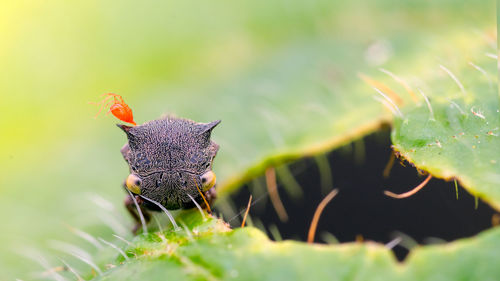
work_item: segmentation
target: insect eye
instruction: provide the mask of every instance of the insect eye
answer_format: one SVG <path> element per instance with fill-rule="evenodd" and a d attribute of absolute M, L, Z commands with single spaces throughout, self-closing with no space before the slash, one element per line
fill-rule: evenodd
<path fill-rule="evenodd" d="M 214 172 L 213 171 L 209 171 L 205 173 L 204 173 L 200 178 L 202 185 L 203 192 L 208 190 L 214 186 L 216 182 L 216 176 Z"/>
<path fill-rule="evenodd" d="M 130 174 L 127 178 L 126 181 L 126 185 L 128 190 L 135 194 L 141 194 L 141 191 L 140 186 L 142 181 L 141 180 L 138 176 L 134 174 Z"/>

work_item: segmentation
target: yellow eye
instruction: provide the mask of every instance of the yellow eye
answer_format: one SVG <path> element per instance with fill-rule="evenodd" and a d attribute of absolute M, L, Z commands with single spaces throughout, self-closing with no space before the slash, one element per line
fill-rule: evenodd
<path fill-rule="evenodd" d="M 131 174 L 127 177 L 126 181 L 126 185 L 128 190 L 135 194 L 141 194 L 140 183 L 141 185 L 141 180 L 137 175 Z"/>
<path fill-rule="evenodd" d="M 201 180 L 203 192 L 208 190 L 214 186 L 216 182 L 216 176 L 214 172 L 213 171 L 209 171 L 205 173 L 200 177 Z"/>

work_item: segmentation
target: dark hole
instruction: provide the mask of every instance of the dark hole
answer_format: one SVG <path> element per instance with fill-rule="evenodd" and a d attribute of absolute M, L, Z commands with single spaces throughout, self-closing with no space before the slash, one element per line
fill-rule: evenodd
<path fill-rule="evenodd" d="M 421 245 L 439 241 L 444 242 L 474 235 L 492 226 L 492 218 L 496 213 L 490 206 L 478 200 L 477 209 L 475 198 L 459 186 L 457 201 L 454 183 L 433 178 L 421 191 L 409 198 L 403 199 L 392 199 L 383 194 L 384 189 L 399 193 L 408 191 L 424 180 L 425 176 L 418 175 L 417 170 L 409 164 L 402 165 L 396 160 L 388 178 L 384 179 L 382 173 L 389 159 L 391 151 L 390 130 L 386 128 L 364 138 L 358 147 L 364 147 L 364 157 L 361 149 L 355 149 L 356 145 L 350 144 L 327 154 L 334 187 L 339 189 L 338 195 L 330 202 L 321 215 L 316 234 L 315 242 L 323 243 L 322 233 L 328 232 L 336 237 L 339 242 L 355 241 L 357 237 L 386 244 L 404 233 Z M 265 187 L 265 179 L 259 178 L 265 190 L 260 192 L 250 184 L 228 198 L 236 214 L 246 207 L 251 192 L 255 201 L 261 198 L 249 211 L 255 227 L 259 220 L 267 231 L 276 226 L 282 238 L 306 241 L 308 231 L 315 209 L 326 194 L 322 190 L 319 170 L 313 158 L 306 158 L 293 163 L 288 167 L 303 190 L 303 196 L 297 200 L 290 197 L 278 179 L 278 190 L 289 217 L 288 222 L 281 222 L 270 202 Z M 399 244 L 392 249 L 399 260 L 403 260 L 408 254 L 408 250 Z M 239 227 L 241 217 L 230 214 L 224 214 L 224 218 L 228 219 L 233 227 Z M 226 208 L 218 207 L 222 212 L 227 210 L 227 203 Z"/>

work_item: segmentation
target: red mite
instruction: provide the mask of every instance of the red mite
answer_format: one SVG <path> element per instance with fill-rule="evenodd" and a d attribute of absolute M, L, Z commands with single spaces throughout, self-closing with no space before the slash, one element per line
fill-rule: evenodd
<path fill-rule="evenodd" d="M 111 93 L 107 93 L 105 98 L 97 104 L 101 104 L 101 108 L 97 115 L 101 112 L 102 108 L 109 108 L 108 114 L 111 112 L 115 117 L 124 122 L 132 124 L 137 125 L 133 118 L 133 114 L 131 108 L 126 104 L 121 96 L 117 94 Z"/>

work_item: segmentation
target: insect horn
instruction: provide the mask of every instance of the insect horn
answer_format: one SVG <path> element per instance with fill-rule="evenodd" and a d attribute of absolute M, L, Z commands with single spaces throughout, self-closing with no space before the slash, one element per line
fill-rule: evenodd
<path fill-rule="evenodd" d="M 133 127 L 122 124 L 116 124 L 117 126 L 118 127 L 124 131 L 127 135 L 129 134 L 129 130 Z"/>
<path fill-rule="evenodd" d="M 130 126 L 129 126 L 121 124 L 115 124 L 126 133 L 128 139 L 131 140 L 134 136 L 134 134 L 129 130 L 134 127 Z"/>
<path fill-rule="evenodd" d="M 128 141 L 129 139 L 129 144 L 131 148 L 134 147 L 135 147 L 136 141 L 136 136 L 129 130 L 134 127 L 130 126 L 129 126 L 122 124 L 115 124 L 126 133 L 127 137 Z"/>
<path fill-rule="evenodd" d="M 218 125 L 221 121 L 222 120 L 218 120 L 208 123 L 204 123 L 200 124 L 201 130 L 201 134 L 209 132 Z"/>
<path fill-rule="evenodd" d="M 211 132 L 221 121 L 222 120 L 218 120 L 208 123 L 203 123 L 199 125 L 200 131 L 199 136 L 200 136 L 205 140 L 208 142 L 210 140 Z"/>

